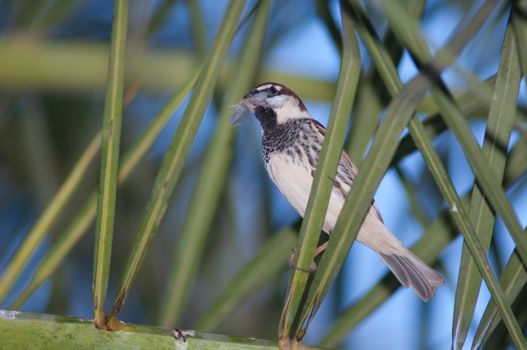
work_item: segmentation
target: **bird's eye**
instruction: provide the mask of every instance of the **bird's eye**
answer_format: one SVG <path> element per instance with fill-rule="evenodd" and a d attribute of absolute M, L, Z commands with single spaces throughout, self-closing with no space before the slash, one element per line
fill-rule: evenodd
<path fill-rule="evenodd" d="M 271 86 L 269 89 L 269 94 L 270 96 L 274 96 L 278 94 L 278 91 L 275 86 Z"/>

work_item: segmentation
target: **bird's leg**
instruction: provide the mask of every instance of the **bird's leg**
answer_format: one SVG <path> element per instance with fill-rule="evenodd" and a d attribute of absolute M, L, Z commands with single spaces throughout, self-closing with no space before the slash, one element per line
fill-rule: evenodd
<path fill-rule="evenodd" d="M 320 254 L 326 250 L 329 241 L 327 241 L 325 242 L 316 248 L 315 253 L 315 258 L 320 255 Z"/>
<path fill-rule="evenodd" d="M 288 259 L 288 265 L 290 268 L 297 269 L 310 273 L 315 272 L 317 268 L 317 264 L 313 260 L 308 270 L 307 269 L 299 268 L 296 263 L 297 254 L 297 250 L 294 248 L 292 248 L 292 251 Z M 321 254 L 327 247 L 329 241 L 326 241 L 326 242 L 322 244 L 316 248 L 314 258 L 315 258 Z"/>
<path fill-rule="evenodd" d="M 308 269 L 301 268 L 297 266 L 296 260 L 297 256 L 297 250 L 294 248 L 292 248 L 291 253 L 288 259 L 288 266 L 293 269 L 300 270 L 305 271 L 303 272 L 311 273 L 315 271 L 317 267 L 315 262 L 313 261 Z"/>

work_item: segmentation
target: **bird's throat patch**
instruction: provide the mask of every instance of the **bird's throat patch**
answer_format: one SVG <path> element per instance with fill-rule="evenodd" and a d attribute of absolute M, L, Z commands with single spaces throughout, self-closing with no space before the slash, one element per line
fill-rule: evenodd
<path fill-rule="evenodd" d="M 264 132 L 268 131 L 273 128 L 276 127 L 277 123 L 277 116 L 275 112 L 272 108 L 260 105 L 255 108 L 255 115 L 258 121 L 259 121 Z"/>

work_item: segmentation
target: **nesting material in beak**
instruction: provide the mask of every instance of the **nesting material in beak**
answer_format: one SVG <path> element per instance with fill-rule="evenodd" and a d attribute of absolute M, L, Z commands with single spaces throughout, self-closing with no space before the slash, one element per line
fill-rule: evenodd
<path fill-rule="evenodd" d="M 266 95 L 264 92 L 252 90 L 247 93 L 240 102 L 240 103 L 235 106 L 235 110 L 231 119 L 231 123 L 235 125 L 239 125 L 247 119 L 250 114 L 254 113 L 257 106 L 266 106 Z"/>
<path fill-rule="evenodd" d="M 231 123 L 234 125 L 239 125 L 248 119 L 248 118 L 251 114 L 252 113 L 250 108 L 247 104 L 245 99 L 242 99 L 238 104 L 233 107 L 235 107 L 234 112 L 231 118 Z"/>

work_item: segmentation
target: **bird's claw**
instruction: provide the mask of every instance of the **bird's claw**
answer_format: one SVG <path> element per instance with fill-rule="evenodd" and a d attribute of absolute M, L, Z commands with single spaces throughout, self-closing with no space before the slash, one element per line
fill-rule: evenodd
<path fill-rule="evenodd" d="M 297 254 L 297 250 L 294 248 L 292 248 L 291 253 L 288 259 L 288 266 L 293 269 L 303 271 L 307 273 L 311 273 L 315 272 L 317 268 L 317 264 L 313 260 L 311 263 L 310 267 L 307 269 L 299 267 L 296 262 Z"/>
<path fill-rule="evenodd" d="M 184 342 L 186 342 L 188 336 L 192 337 L 196 335 L 196 332 L 192 330 L 187 330 L 176 328 L 175 327 L 172 331 L 172 336 L 177 340 L 181 340 Z"/>

